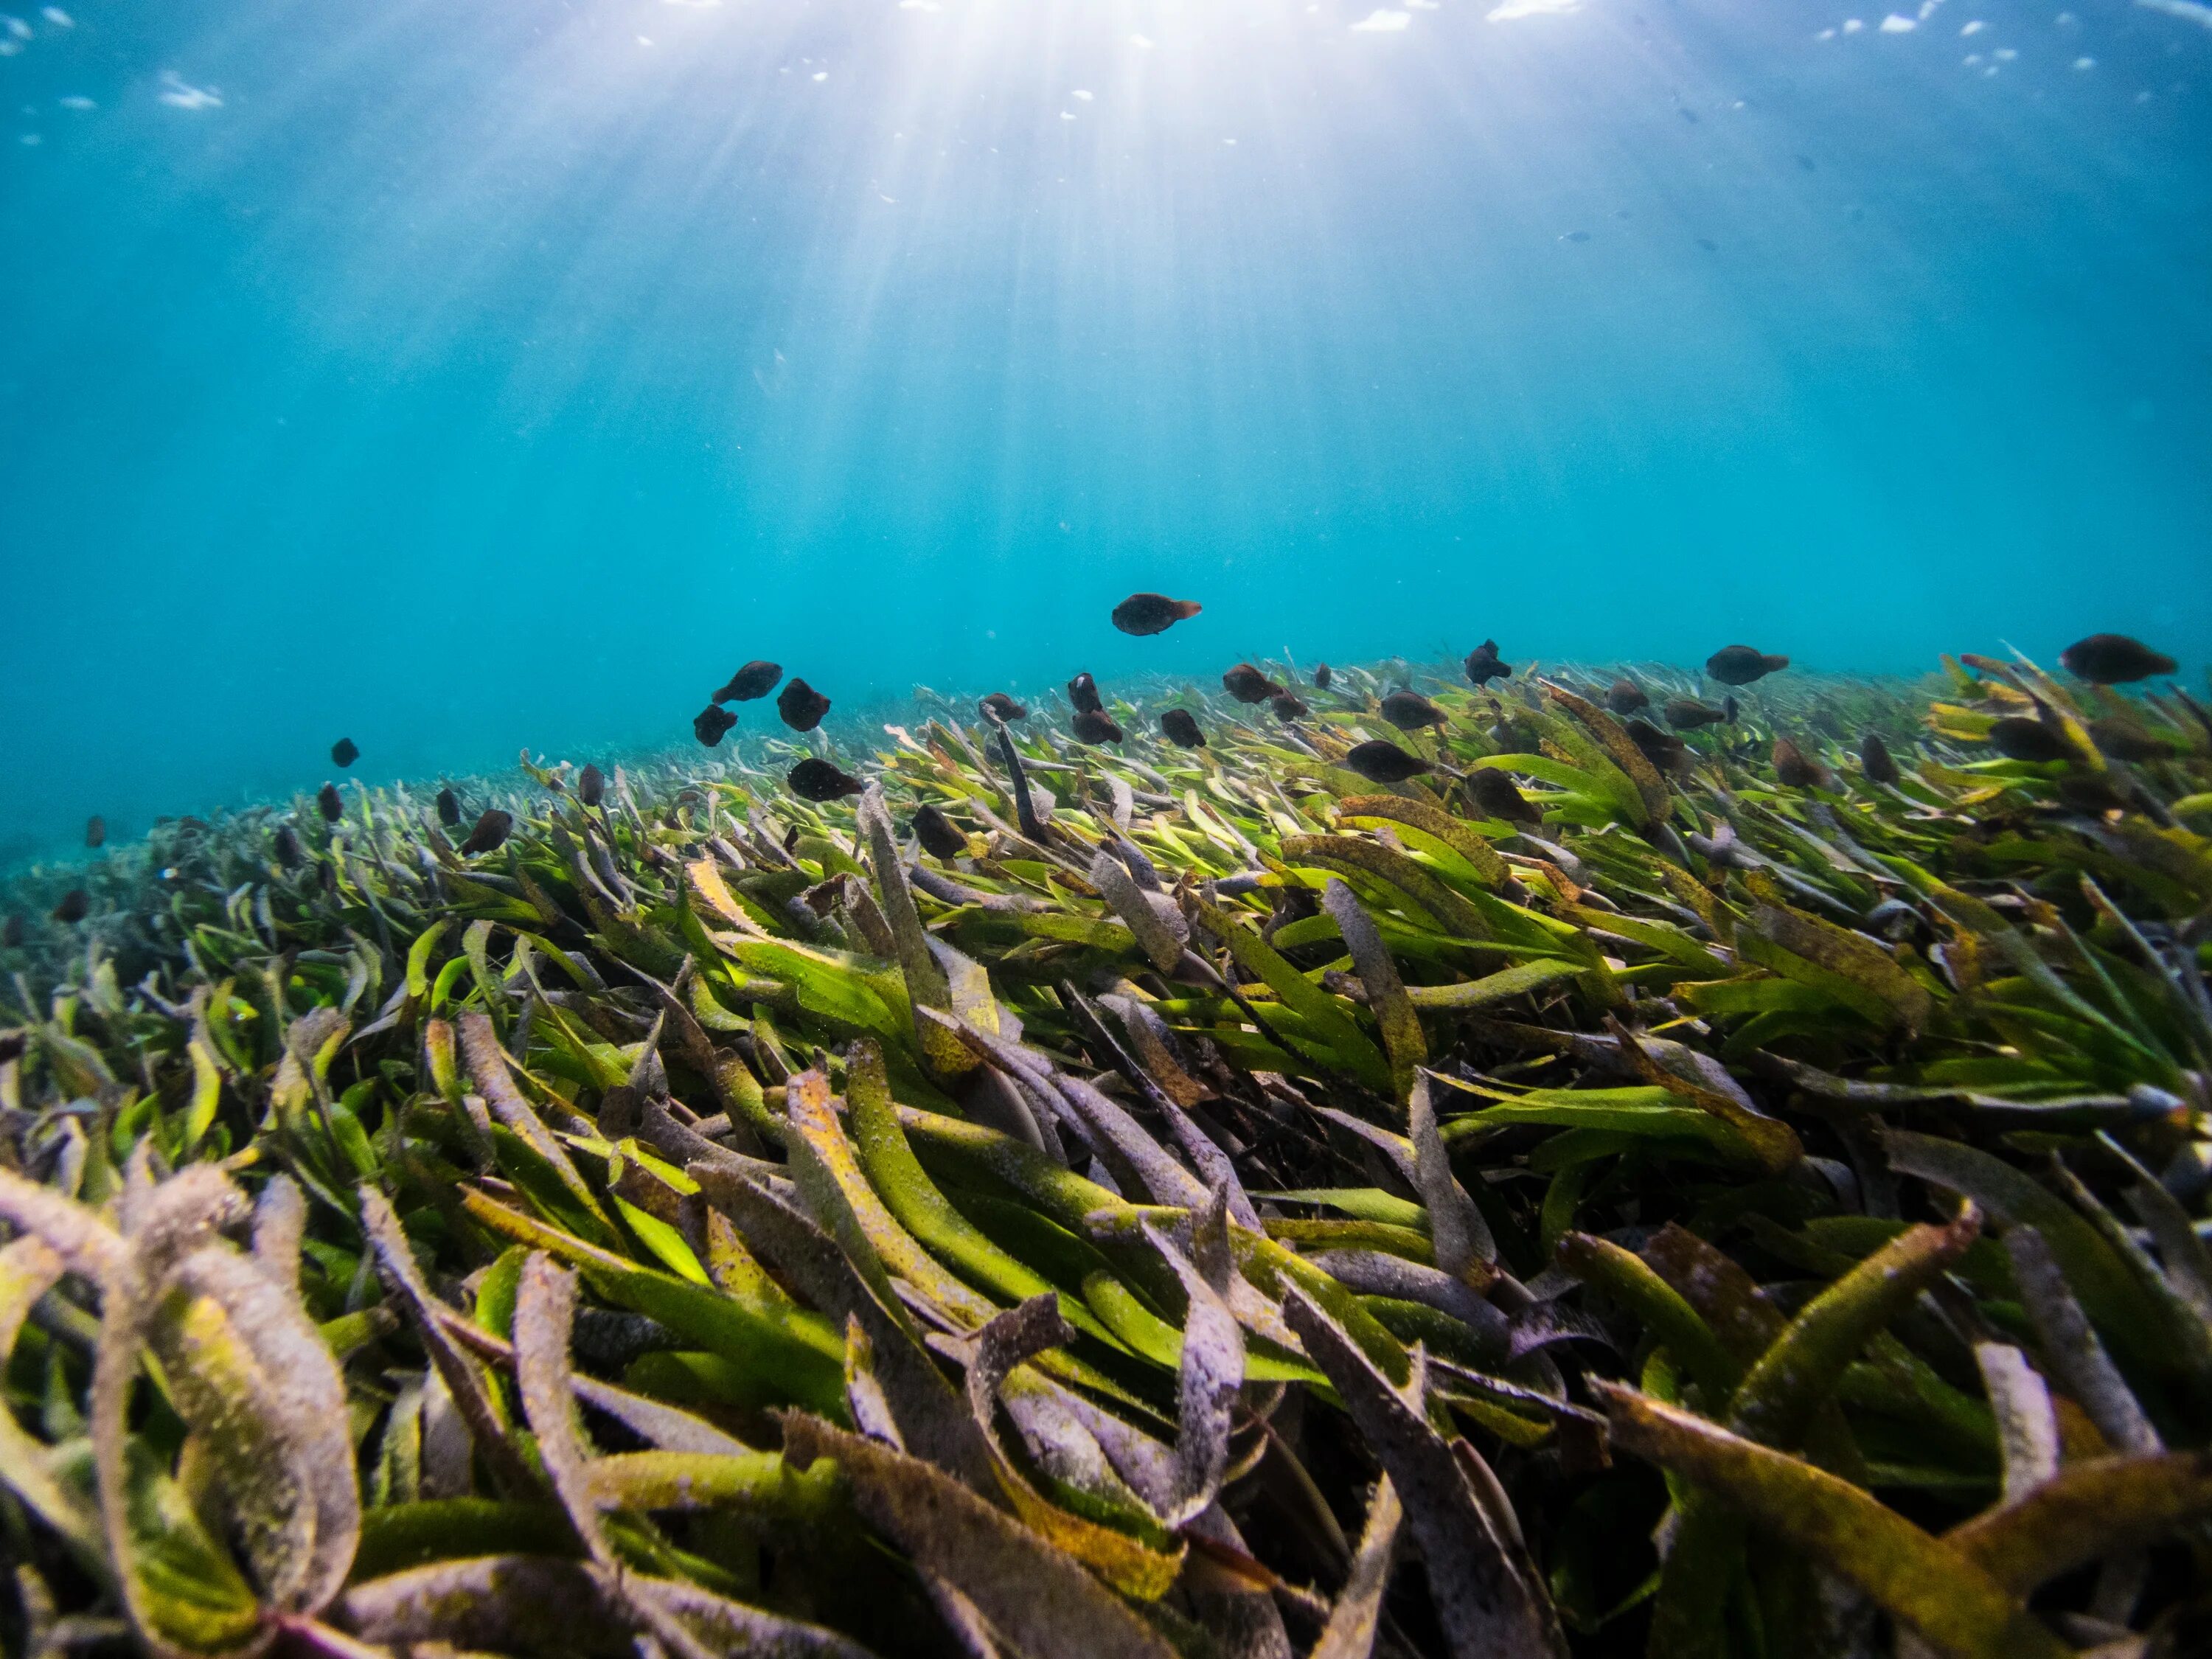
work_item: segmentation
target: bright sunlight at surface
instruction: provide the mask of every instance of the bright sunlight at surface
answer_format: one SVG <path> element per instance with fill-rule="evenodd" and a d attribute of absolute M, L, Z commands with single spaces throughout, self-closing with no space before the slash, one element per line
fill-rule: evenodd
<path fill-rule="evenodd" d="M 2212 527 L 2210 10 L 2185 0 L 1928 0 L 1893 13 L 1845 0 L 1424 0 L 1371 3 L 1073 3 L 1072 0 L 482 0 L 70 2 L 0 21 L 0 486 L 1 789 L 9 855 L 58 845 L 94 810 L 130 831 L 155 816 L 314 786 L 333 734 L 355 736 L 368 781 L 498 763 L 524 744 L 567 751 L 678 741 L 702 693 L 748 655 L 800 664 L 849 708 L 926 683 L 968 691 L 1148 669 L 1211 675 L 1239 655 L 1455 655 L 1488 635 L 1530 656 L 1702 658 L 1741 637 L 1826 670 L 1917 670 L 1944 648 L 2056 649 L 2093 629 L 2134 630 L 2201 662 Z M 1202 599 L 1203 622 L 1140 641 L 1105 628 L 1106 608 L 1136 587 Z"/>

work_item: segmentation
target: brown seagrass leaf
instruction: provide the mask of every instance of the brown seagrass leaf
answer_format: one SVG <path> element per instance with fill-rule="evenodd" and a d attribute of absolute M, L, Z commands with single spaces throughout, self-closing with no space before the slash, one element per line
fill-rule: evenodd
<path fill-rule="evenodd" d="M 1429 1078 L 1425 1073 L 1416 1074 L 1408 1096 L 1409 1133 L 1413 1152 L 1413 1176 L 1428 1214 L 1437 1267 L 1470 1284 L 1486 1284 L 1492 1276 L 1498 1248 L 1487 1224 L 1455 1175 L 1434 1114 Z"/>
<path fill-rule="evenodd" d="M 2045 1582 L 2088 1563 L 2148 1545 L 2212 1514 L 2212 1453 L 2198 1451 L 2098 1459 L 2067 1465 L 2020 1498 L 1985 1511 L 1946 1533 L 1943 1542 L 1973 1561 L 2015 1595 L 2027 1595 Z"/>
<path fill-rule="evenodd" d="M 425 1282 L 397 1214 L 382 1193 L 365 1183 L 359 1190 L 362 1227 L 385 1279 L 403 1302 L 456 1413 L 482 1456 L 495 1484 L 509 1496 L 535 1495 L 542 1491 L 541 1482 L 509 1441 L 507 1425 L 474 1360 L 456 1344 L 441 1317 L 441 1308 Z"/>
<path fill-rule="evenodd" d="M 1415 1087 L 1419 1068 L 1428 1062 L 1428 1050 L 1421 1025 L 1403 981 L 1375 924 L 1348 884 L 1333 875 L 1326 882 L 1322 900 L 1324 909 L 1336 923 L 1368 997 L 1369 1006 L 1381 1028 L 1396 1098 L 1406 1102 Z"/>
<path fill-rule="evenodd" d="M 1556 1613 L 1519 1540 L 1519 1528 L 1509 1509 L 1497 1516 L 1471 1482 L 1455 1446 L 1437 1431 L 1425 1413 L 1424 1369 L 1417 1358 L 1411 1383 L 1404 1391 L 1392 1385 L 1339 1324 L 1302 1289 L 1293 1288 L 1285 1300 L 1285 1317 L 1341 1396 L 1363 1437 L 1398 1491 L 1427 1571 L 1431 1595 L 1450 1651 L 1458 1659 L 1565 1659 L 1566 1645 Z"/>
<path fill-rule="evenodd" d="M 905 1444 L 980 1492 L 996 1490 L 990 1455 L 966 1403 L 925 1350 L 903 1306 L 884 1301 L 835 1239 L 795 1207 L 740 1171 L 695 1164 L 688 1171 L 713 1206 L 728 1216 L 747 1243 L 779 1270 L 804 1299 L 836 1318 L 858 1320 L 872 1348 L 873 1370 Z"/>
<path fill-rule="evenodd" d="M 1387 1474 L 1378 1478 L 1350 1572 L 1309 1659 L 1368 1659 L 1371 1656 L 1395 1555 L 1404 1511 Z"/>
<path fill-rule="evenodd" d="M 933 1466 L 802 1413 L 783 1414 L 786 1457 L 801 1469 L 822 1456 L 834 1457 L 849 1483 L 855 1505 L 872 1527 L 908 1555 L 921 1571 L 953 1585 L 1012 1646 L 1030 1654 L 1083 1654 L 1086 1659 L 1176 1659 L 1169 1642 L 1070 1556 Z"/>
<path fill-rule="evenodd" d="M 585 1656 L 586 1659 L 625 1659 L 635 1653 L 635 1615 L 624 1598 L 648 1602 L 715 1655 L 759 1655 L 778 1659 L 872 1659 L 867 1650 L 834 1632 L 740 1604 L 678 1581 L 608 1573 L 593 1564 L 561 1558 L 509 1554 L 439 1562 L 377 1578 L 350 1589 L 337 1609 L 339 1621 L 356 1637 L 395 1651 L 453 1650 Z"/>
<path fill-rule="evenodd" d="M 1940 1653 L 1955 1659 L 2061 1659 L 2070 1651 L 1990 1573 L 1958 1549 L 1927 1534 L 1850 1483 L 1621 1385 L 1595 1379 L 1590 1385 L 1610 1416 L 1613 1443 L 1708 1488 L 1750 1522 L 1807 1553 L 1816 1564 L 1855 1585 Z"/>
<path fill-rule="evenodd" d="M 1192 1248 L 1188 1255 L 1148 1222 L 1145 1235 L 1175 1272 L 1188 1297 L 1178 1376 L 1178 1430 L 1175 1492 L 1162 1517 L 1171 1527 L 1184 1525 L 1208 1508 L 1218 1496 L 1228 1463 L 1232 1414 L 1246 1376 L 1243 1334 L 1227 1302 L 1234 1270 L 1227 1234 L 1226 1188 L 1223 1187 L 1192 1220 Z"/>

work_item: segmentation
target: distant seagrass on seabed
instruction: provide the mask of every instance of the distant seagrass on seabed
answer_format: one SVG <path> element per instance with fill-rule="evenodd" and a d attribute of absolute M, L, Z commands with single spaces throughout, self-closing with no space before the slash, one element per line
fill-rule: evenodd
<path fill-rule="evenodd" d="M 1163 676 L 854 713 L 773 662 L 746 662 L 696 715 L 690 750 L 408 787 L 360 784 L 117 841 L 93 817 L 83 865 L 19 872 L 0 902 L 0 1534 L 12 1572 L 8 1651 L 186 1656 L 908 1656 L 1778 1659 L 1780 1655 L 2188 1656 L 2212 1644 L 2212 718 L 2160 652 L 2106 634 L 2035 663 L 1966 654 L 1923 683 L 1826 677 L 1741 644 L 1693 669 L 1505 663 L 1494 641 L 1440 668 L 1237 660 L 1212 684 Z M 1139 592 L 1109 620 L 1153 636 L 1200 607 Z M 777 688 L 775 728 L 738 721 Z"/>

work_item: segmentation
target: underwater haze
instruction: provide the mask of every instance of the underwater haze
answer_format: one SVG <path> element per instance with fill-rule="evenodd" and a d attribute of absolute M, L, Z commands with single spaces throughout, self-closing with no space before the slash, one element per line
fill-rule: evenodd
<path fill-rule="evenodd" d="M 1822 671 L 1918 672 L 1945 649 L 2057 651 L 2092 630 L 2130 632 L 2200 668 L 2212 604 L 2212 10 L 2187 0 L 1930 0 L 1891 15 L 1832 0 L 1401 0 L 1405 9 L 1290 0 L 70 0 L 0 20 L 0 860 L 69 848 L 92 813 L 130 836 L 155 817 L 316 787 L 345 735 L 368 782 L 689 743 L 691 716 L 740 661 L 771 657 L 852 709 L 927 684 L 971 693 L 1156 670 L 1210 680 L 1238 657 L 1439 657 L 1495 636 L 1509 659 L 1697 660 L 1739 639 Z M 1115 632 L 1107 611 L 1134 588 L 1201 600 L 1203 614 L 1152 639 Z M 740 752 L 774 718 L 743 704 Z"/>

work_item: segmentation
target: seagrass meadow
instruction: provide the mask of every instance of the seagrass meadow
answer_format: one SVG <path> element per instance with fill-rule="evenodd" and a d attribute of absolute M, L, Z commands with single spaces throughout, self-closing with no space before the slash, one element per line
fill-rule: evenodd
<path fill-rule="evenodd" d="M 1774 675 L 1723 720 L 1686 674 L 1635 667 L 1655 724 L 1600 672 L 1528 669 L 1482 686 L 1401 665 L 1303 680 L 1271 712 L 1161 681 L 1105 691 L 1121 744 L 1078 744 L 1056 699 L 1009 723 L 940 698 L 884 722 L 596 770 L 534 762 L 462 793 L 507 823 L 471 835 L 396 787 L 163 825 L 79 872 L 16 878 L 0 1037 L 0 1534 L 10 1652 L 261 1655 L 1261 1656 L 2187 1656 L 2212 1647 L 2212 723 L 2182 690 L 2103 690 L 2017 659 L 1963 657 L 1920 684 Z M 798 761 L 830 762 L 865 791 L 813 802 L 784 782 Z M 1346 763 L 1382 739 L 1428 769 L 1380 785 Z M 1407 732 L 1381 710 L 1410 681 L 1439 718 Z M 1168 708 L 1194 717 L 1203 748 L 1156 736 Z"/>

